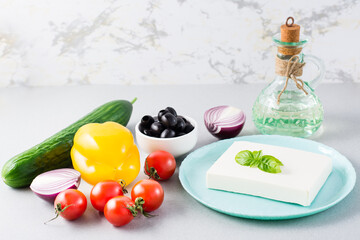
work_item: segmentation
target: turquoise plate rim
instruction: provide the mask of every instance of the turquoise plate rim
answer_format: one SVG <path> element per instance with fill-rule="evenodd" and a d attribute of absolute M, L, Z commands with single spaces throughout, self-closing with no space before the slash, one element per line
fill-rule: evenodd
<path fill-rule="evenodd" d="M 278 220 L 298 218 L 315 214 L 326 210 L 335 205 L 345 198 L 354 188 L 356 180 L 356 173 L 350 161 L 344 156 L 334 149 L 324 144 L 311 140 L 287 136 L 269 135 L 253 135 L 251 136 L 245 136 L 222 140 L 209 144 L 197 149 L 189 154 L 182 162 L 179 168 L 179 176 L 180 182 L 184 189 L 195 199 L 204 205 L 212 209 L 225 214 L 237 217 L 262 220 Z M 230 144 L 235 141 L 250 141 L 267 144 L 271 144 L 279 146 L 292 147 L 301 150 L 324 154 L 332 158 L 333 162 L 333 171 L 336 169 L 341 170 L 338 165 L 347 171 L 345 176 L 346 182 L 340 189 L 342 193 L 339 197 L 329 203 L 316 208 L 306 207 L 297 205 L 302 211 L 296 214 L 273 214 L 269 215 L 259 214 L 245 214 L 239 209 L 229 211 L 219 202 L 212 203 L 202 198 L 197 194 L 195 189 L 187 181 L 186 169 L 190 166 L 191 168 L 191 161 L 194 161 L 194 156 L 201 151 L 208 151 L 213 148 L 226 144 Z M 207 189 L 206 186 L 202 189 L 211 195 L 211 191 L 221 192 L 225 194 L 230 194 L 227 192 Z M 290 204 L 269 199 L 261 198 L 265 201 L 280 203 L 286 205 Z M 230 193 L 237 196 L 242 195 L 252 198 L 260 198 L 258 197 L 235 193 Z M 213 159 L 211 161 L 213 162 L 217 159 Z"/>

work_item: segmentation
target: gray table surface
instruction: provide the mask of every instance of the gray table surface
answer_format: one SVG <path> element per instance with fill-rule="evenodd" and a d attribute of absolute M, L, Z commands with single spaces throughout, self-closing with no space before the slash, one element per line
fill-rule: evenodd
<path fill-rule="evenodd" d="M 0 239 L 144 239 L 148 238 L 161 239 L 215 239 L 219 238 L 236 239 L 360 239 L 360 223 L 359 184 L 356 183 L 354 190 L 340 203 L 324 212 L 311 216 L 292 220 L 272 221 L 261 221 L 233 217 L 219 213 L 204 206 L 191 197 L 182 187 L 178 179 L 178 171 L 175 175 L 168 181 L 162 183 L 165 193 L 165 200 L 161 208 L 156 211 L 157 217 L 149 219 L 141 217 L 120 228 L 115 228 L 93 209 L 90 203 L 83 217 L 77 221 L 69 222 L 61 218 L 46 225 L 42 223 L 53 216 L 52 205 L 38 198 L 28 189 L 13 189 L 0 182 Z M 258 134 L 251 120 L 251 107 L 260 91 L 266 85 L 260 84 L 252 85 L 206 85 L 156 86 L 85 86 L 30 88 L 21 87 L 0 89 L 0 166 L 2 167 L 6 160 L 37 143 L 73 122 L 94 108 L 112 99 L 131 99 L 138 97 L 128 126 L 132 132 L 137 121 L 145 114 L 155 114 L 158 110 L 168 106 L 173 106 L 182 114 L 192 116 L 199 124 L 199 138 L 196 148 L 203 146 L 216 141 L 206 130 L 202 119 L 204 111 L 211 107 L 224 104 L 236 106 L 244 110 L 248 118 L 244 129 L 240 136 Z M 322 133 L 318 134 L 313 139 L 336 149 L 351 161 L 358 174 L 360 169 L 360 84 L 347 83 L 320 85 L 316 92 L 324 104 L 325 116 Z M 80 188 L 88 198 L 91 187 L 83 181 Z M 145 178 L 142 171 L 137 179 Z M 142 152 L 141 161 L 143 162 L 146 155 Z M 180 158 L 177 165 L 181 164 Z"/>

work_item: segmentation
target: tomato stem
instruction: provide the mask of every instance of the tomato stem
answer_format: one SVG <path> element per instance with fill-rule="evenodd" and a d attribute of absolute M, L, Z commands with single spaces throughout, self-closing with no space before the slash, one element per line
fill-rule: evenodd
<path fill-rule="evenodd" d="M 160 176 L 158 175 L 157 170 L 153 167 L 151 167 L 150 170 L 150 177 L 156 180 L 161 180 Z"/>
<path fill-rule="evenodd" d="M 124 187 L 126 187 L 126 183 L 125 180 L 121 179 L 119 180 L 118 181 L 122 188 L 122 190 L 124 194 L 128 193 L 127 189 Z"/>
<path fill-rule="evenodd" d="M 149 176 L 149 179 L 152 178 L 156 180 L 161 180 L 160 176 L 158 175 L 157 171 L 154 167 L 150 167 L 149 169 L 148 163 L 146 158 L 145 163 L 145 165 L 146 169 L 145 174 Z"/>
<path fill-rule="evenodd" d="M 136 206 L 132 206 L 128 205 L 127 208 L 131 213 L 133 216 L 134 217 L 136 217 L 138 213 Z"/>
<path fill-rule="evenodd" d="M 157 216 L 155 215 L 149 214 L 148 212 L 144 211 L 143 205 L 145 202 L 145 200 L 141 197 L 137 197 L 135 200 L 135 208 L 140 211 L 140 213 L 144 216 L 148 218 L 153 217 Z"/>
<path fill-rule="evenodd" d="M 55 212 L 56 216 L 53 218 L 43 223 L 46 224 L 54 220 L 63 212 L 69 207 L 73 205 L 74 204 L 71 204 L 62 208 L 61 203 L 58 203 L 55 208 Z"/>

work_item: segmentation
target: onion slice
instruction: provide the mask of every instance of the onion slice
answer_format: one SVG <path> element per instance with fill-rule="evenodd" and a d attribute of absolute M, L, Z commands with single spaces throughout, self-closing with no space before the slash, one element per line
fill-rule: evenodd
<path fill-rule="evenodd" d="M 69 168 L 64 168 L 62 169 L 58 169 L 46 172 L 39 175 L 33 180 L 30 186 L 31 190 L 40 197 L 46 200 L 50 201 L 54 200 L 59 193 L 65 190 L 70 189 L 77 189 L 80 183 L 81 178 L 81 174 L 77 171 L 73 169 Z"/>
<path fill-rule="evenodd" d="M 210 133 L 217 138 L 222 139 L 232 138 L 238 135 L 241 131 L 246 121 L 246 117 L 243 111 L 237 108 L 230 106 L 219 106 L 208 109 L 205 113 L 204 116 L 204 121 L 205 125 Z"/>

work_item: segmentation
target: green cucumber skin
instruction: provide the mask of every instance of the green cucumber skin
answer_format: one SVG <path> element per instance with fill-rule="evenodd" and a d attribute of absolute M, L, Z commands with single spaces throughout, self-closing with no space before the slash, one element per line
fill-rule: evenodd
<path fill-rule="evenodd" d="M 109 121 L 113 121 L 126 126 L 130 118 L 133 108 L 131 102 L 124 100 L 116 100 L 107 103 L 99 107 L 81 119 L 47 139 L 41 143 L 15 156 L 6 162 L 2 169 L 2 178 L 5 183 L 11 187 L 16 188 L 28 187 L 36 176 L 47 171 L 60 168 L 72 167 L 72 162 L 70 156 L 70 151 L 73 144 L 73 139 L 75 134 L 80 127 L 88 123 L 101 123 Z"/>

